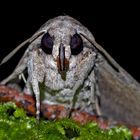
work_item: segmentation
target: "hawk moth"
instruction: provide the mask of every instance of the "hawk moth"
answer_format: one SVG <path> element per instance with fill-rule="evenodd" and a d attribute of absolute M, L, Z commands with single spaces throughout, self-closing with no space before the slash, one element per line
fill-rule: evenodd
<path fill-rule="evenodd" d="M 131 124 L 140 125 L 140 87 L 139 83 L 116 62 L 95 40 L 95 39 L 91 32 L 77 20 L 69 16 L 59 16 L 49 20 L 43 25 L 40 28 L 33 36 L 23 42 L 1 61 L 1 65 L 9 60 L 19 49 L 23 47 L 29 42 L 29 45 L 21 59 L 12 74 L 2 81 L 1 80 L 1 84 L 7 84 L 14 79 L 19 78 L 17 77 L 22 76 L 25 82 L 24 91 L 28 94 L 35 95 L 36 101 L 36 116 L 38 120 L 40 116 L 40 102 L 45 102 L 49 104 L 53 104 L 62 105 L 69 109 L 76 109 L 87 112 L 93 114 L 104 115 L 115 120 L 122 121 Z M 40 84 L 44 86 L 46 89 L 42 92 L 40 88 Z M 27 80 L 24 76 L 25 72 L 28 72 Z M 45 96 L 42 100 L 40 97 L 42 94 Z M 71 111 L 69 115 L 71 115 Z"/>

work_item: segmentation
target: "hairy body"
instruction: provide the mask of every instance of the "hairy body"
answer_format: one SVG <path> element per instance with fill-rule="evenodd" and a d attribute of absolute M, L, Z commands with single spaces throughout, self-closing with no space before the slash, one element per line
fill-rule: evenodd
<path fill-rule="evenodd" d="M 0 83 L 5 84 L 14 79 L 25 72 L 27 67 L 28 78 L 24 89 L 27 94 L 34 94 L 36 98 L 36 113 L 37 119 L 39 119 L 40 111 L 40 101 L 43 102 L 54 105 L 62 105 L 71 110 L 75 109 L 87 112 L 91 114 L 105 115 L 115 119 L 127 122 L 134 124 L 140 124 L 140 107 L 139 109 L 140 101 L 140 86 L 124 69 L 120 67 L 110 55 L 98 44 L 96 42 L 92 34 L 89 30 L 76 20 L 71 17 L 67 16 L 59 16 L 48 21 L 29 39 L 18 48 L 22 47 L 24 45 L 28 42 L 31 42 L 24 54 L 16 68 L 12 74 L 7 78 Z M 42 85 L 46 89 L 42 91 L 40 88 Z M 6 58 L 6 61 L 11 57 L 11 55 Z M 45 98 L 40 98 L 43 94 Z M 69 114 L 73 113 L 70 110 Z M 6 62 L 3 60 L 2 63 Z"/>

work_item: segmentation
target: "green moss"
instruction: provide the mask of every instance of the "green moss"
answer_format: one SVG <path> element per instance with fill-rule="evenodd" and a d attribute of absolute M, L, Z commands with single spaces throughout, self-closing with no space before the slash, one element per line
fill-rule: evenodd
<path fill-rule="evenodd" d="M 26 114 L 23 109 L 19 108 L 18 109 L 14 103 L 6 103 L 0 105 L 0 140 L 51 140 L 130 140 L 133 138 L 129 129 L 123 126 L 119 127 L 115 127 L 108 130 L 102 130 L 98 127 L 97 123 L 92 122 L 85 125 L 82 125 L 78 124 L 72 120 L 68 119 L 64 119 L 56 121 L 50 121 L 40 120 L 39 124 L 34 117 L 30 117 L 26 116 Z"/>

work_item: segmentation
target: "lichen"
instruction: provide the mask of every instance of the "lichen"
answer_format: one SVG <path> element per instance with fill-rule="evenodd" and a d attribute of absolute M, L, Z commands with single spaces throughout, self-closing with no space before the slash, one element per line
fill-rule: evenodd
<path fill-rule="evenodd" d="M 131 140 L 132 136 L 131 131 L 127 128 L 123 126 L 118 127 L 118 126 L 115 127 L 108 130 L 103 130 L 99 128 L 96 122 L 91 122 L 84 125 L 82 125 L 70 119 L 64 119 L 51 121 L 47 121 L 42 119 L 38 123 L 35 118 L 36 117 L 30 117 L 26 115 L 25 111 L 21 108 L 15 107 L 17 106 L 13 103 L 3 103 L 5 104 L 0 104 L 0 140 L 51 140 L 98 140 Z"/>

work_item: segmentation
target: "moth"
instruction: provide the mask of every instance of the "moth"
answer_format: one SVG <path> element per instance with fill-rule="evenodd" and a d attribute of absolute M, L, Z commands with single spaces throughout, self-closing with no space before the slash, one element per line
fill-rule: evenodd
<path fill-rule="evenodd" d="M 25 82 L 24 91 L 28 94 L 35 95 L 36 103 L 36 118 L 39 119 L 40 117 L 40 103 L 43 102 L 47 103 L 51 105 L 62 105 L 67 108 L 71 110 L 69 115 L 71 115 L 73 109 L 86 112 L 92 114 L 103 115 L 118 121 L 122 121 L 127 123 L 136 125 L 140 125 L 140 84 L 128 73 L 105 51 L 96 41 L 92 33 L 84 26 L 80 22 L 73 18 L 69 16 L 59 16 L 49 20 L 43 25 L 40 28 L 34 35 L 22 43 L 1 61 L 1 65 L 8 61 L 18 50 L 28 44 L 29 44 L 25 52 L 12 74 L 2 81 L 1 80 L 1 84 L 7 84 L 14 79 L 22 76 Z M 44 86 L 45 90 L 42 92 L 40 84 Z M 25 73 L 29 74 L 25 79 Z M 43 93 L 44 98 L 40 99 Z"/>

